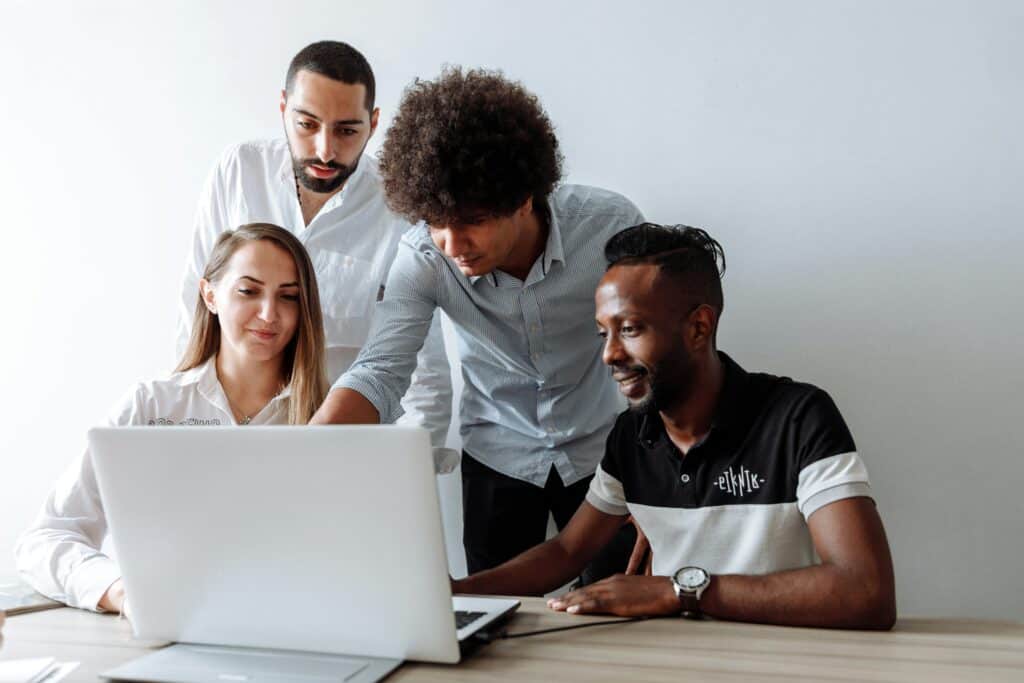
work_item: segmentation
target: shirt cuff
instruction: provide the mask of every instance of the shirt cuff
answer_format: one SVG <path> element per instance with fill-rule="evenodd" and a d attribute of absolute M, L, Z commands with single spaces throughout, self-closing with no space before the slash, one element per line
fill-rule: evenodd
<path fill-rule="evenodd" d="M 837 485 L 816 493 L 801 504 L 801 511 L 805 519 L 809 518 L 815 511 L 829 504 L 846 498 L 861 497 L 872 498 L 870 485 L 865 482 L 852 482 Z"/>
<path fill-rule="evenodd" d="M 103 611 L 97 605 L 110 586 L 121 577 L 121 572 L 117 564 L 107 556 L 100 556 L 89 560 L 78 566 L 70 575 L 68 581 L 68 588 L 69 606 L 98 611 Z"/>
<path fill-rule="evenodd" d="M 359 393 L 377 410 L 381 424 L 392 424 L 402 415 L 400 404 L 392 411 L 390 402 L 385 397 L 380 387 L 373 383 L 346 373 L 341 376 L 331 388 L 331 391 L 343 388 L 350 389 Z"/>

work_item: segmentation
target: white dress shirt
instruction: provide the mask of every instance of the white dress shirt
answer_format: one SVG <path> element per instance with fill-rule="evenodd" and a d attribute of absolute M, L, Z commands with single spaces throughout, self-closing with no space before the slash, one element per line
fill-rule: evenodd
<path fill-rule="evenodd" d="M 278 225 L 294 233 L 308 250 L 317 276 L 326 335 L 328 378 L 331 384 L 350 366 L 366 342 L 377 302 L 383 289 L 401 237 L 410 225 L 387 209 L 375 159 L 362 155 L 357 169 L 339 192 L 331 197 L 309 224 L 305 225 L 298 199 L 290 152 L 285 139 L 249 141 L 228 148 L 210 174 L 202 192 L 195 217 L 193 242 L 184 277 L 179 305 L 178 352 L 180 357 L 188 340 L 198 296 L 198 283 L 219 234 L 247 223 L 262 222 Z M 451 415 L 451 388 L 450 371 L 441 334 L 439 317 L 435 317 L 417 359 L 417 370 L 401 404 L 404 414 L 400 422 L 429 429 L 434 447 L 444 446 Z"/>
<path fill-rule="evenodd" d="M 62 475 L 30 528 L 21 535 L 15 546 L 15 561 L 21 577 L 40 593 L 74 607 L 96 610 L 99 600 L 121 573 L 116 561 L 101 551 L 108 528 L 91 458 L 87 449 Z M 108 418 L 108 426 L 149 425 L 237 425 L 216 373 L 215 359 L 203 365 L 163 380 L 140 383 L 125 395 Z M 286 388 L 250 420 L 252 425 L 287 424 L 290 389 Z"/>

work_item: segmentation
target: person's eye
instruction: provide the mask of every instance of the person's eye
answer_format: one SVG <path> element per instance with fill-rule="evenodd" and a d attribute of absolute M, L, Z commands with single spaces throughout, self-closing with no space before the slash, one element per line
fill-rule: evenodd
<path fill-rule="evenodd" d="M 600 338 L 605 339 L 607 338 L 607 332 L 604 330 L 597 330 L 597 334 Z"/>
<path fill-rule="evenodd" d="M 281 298 L 290 302 L 298 302 L 300 298 L 298 294 L 281 294 Z"/>
<path fill-rule="evenodd" d="M 625 336 L 636 336 L 639 332 L 639 327 L 631 325 L 623 325 L 620 329 L 621 333 Z"/>
<path fill-rule="evenodd" d="M 303 120 L 299 120 L 295 122 L 297 126 L 305 130 L 313 130 L 315 127 L 315 123 L 310 121 Z"/>
<path fill-rule="evenodd" d="M 344 128 L 339 131 L 340 135 L 347 137 L 356 135 L 358 132 L 357 130 L 350 128 Z"/>
<path fill-rule="evenodd" d="M 255 290 L 248 288 L 238 288 L 238 293 L 244 296 L 251 296 L 255 294 Z"/>

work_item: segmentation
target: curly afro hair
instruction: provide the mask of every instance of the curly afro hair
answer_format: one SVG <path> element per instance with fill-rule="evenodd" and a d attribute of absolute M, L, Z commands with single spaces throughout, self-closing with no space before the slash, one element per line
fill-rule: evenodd
<path fill-rule="evenodd" d="M 423 220 L 434 225 L 469 223 L 485 218 L 510 215 L 531 197 L 542 207 L 561 177 L 562 159 L 552 125 L 536 97 L 519 83 L 506 79 L 500 72 L 481 69 L 464 70 L 458 67 L 445 67 L 437 81 L 415 80 L 405 91 L 397 113 L 388 131 L 379 155 L 383 184 L 389 207 L 413 223 Z"/>

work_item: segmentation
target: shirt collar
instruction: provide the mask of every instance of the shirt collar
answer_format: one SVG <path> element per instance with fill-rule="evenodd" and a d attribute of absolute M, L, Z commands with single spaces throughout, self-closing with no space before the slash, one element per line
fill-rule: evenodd
<path fill-rule="evenodd" d="M 711 430 L 700 443 L 704 442 L 711 432 L 720 429 L 725 429 L 739 422 L 745 403 L 745 391 L 749 374 L 724 352 L 717 351 L 723 370 L 723 385 L 713 414 Z M 658 413 L 645 413 L 641 419 L 637 437 L 639 443 L 646 448 L 652 448 L 668 438 L 663 421 Z"/>
<path fill-rule="evenodd" d="M 551 207 L 551 197 L 545 199 L 543 205 L 538 208 L 542 219 L 547 221 L 548 227 L 548 234 L 544 251 L 541 256 L 542 260 L 542 275 L 546 276 L 550 271 L 552 264 L 557 261 L 564 263 L 564 251 L 561 233 L 557 218 Z M 493 271 L 482 275 L 472 276 L 468 278 L 471 283 L 475 285 L 478 280 L 486 277 L 493 286 L 498 287 L 497 273 Z"/>
<path fill-rule="evenodd" d="M 180 373 L 176 376 L 179 388 L 195 384 L 198 392 L 208 401 L 230 414 L 231 412 L 225 393 L 216 372 L 216 354 L 203 363 L 187 371 Z M 271 400 L 271 404 L 291 397 L 291 384 L 289 383 Z"/>

